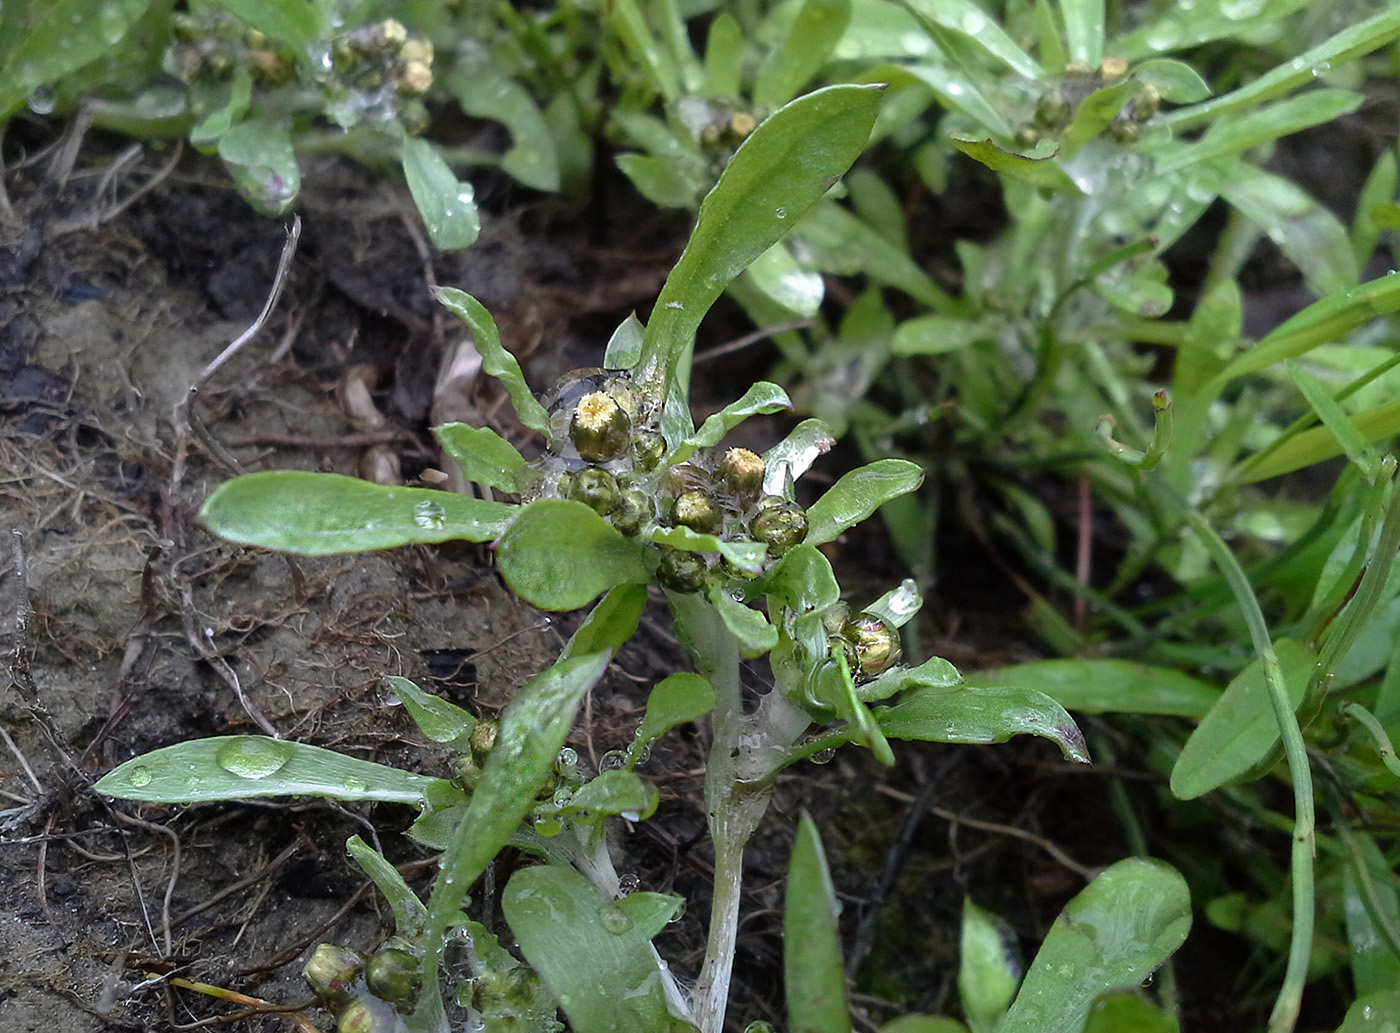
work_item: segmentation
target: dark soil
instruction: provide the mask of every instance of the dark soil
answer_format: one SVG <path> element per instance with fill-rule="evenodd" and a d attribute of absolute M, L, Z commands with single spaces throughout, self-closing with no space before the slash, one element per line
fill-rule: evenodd
<path fill-rule="evenodd" d="M 249 212 L 214 167 L 191 157 L 123 210 L 168 158 L 154 149 L 114 174 L 112 141 L 50 138 L 50 126 L 12 127 L 0 267 L 0 615 L 13 685 L 0 698 L 0 1031 L 327 1029 L 298 972 L 322 939 L 368 950 L 392 932 L 392 917 L 342 847 L 353 833 L 379 846 L 422 889 L 435 859 L 401 835 L 413 816 L 405 809 L 308 802 L 148 808 L 103 800 L 88 789 L 95 777 L 132 755 L 193 737 L 274 729 L 283 736 L 435 774 L 447 761 L 378 690 L 383 675 L 405 675 L 480 713 L 492 713 L 556 654 L 570 618 L 544 618 L 503 591 L 486 548 L 459 546 L 310 561 L 225 545 L 194 522 L 200 502 L 233 471 L 200 435 L 180 432 L 174 413 L 205 365 L 244 329 L 263 303 L 284 238 L 283 226 Z M 573 367 L 596 364 L 610 330 L 633 309 L 644 315 L 682 244 L 685 224 L 613 191 L 611 207 L 492 193 L 481 242 L 454 256 L 429 251 L 405 192 L 349 165 L 310 169 L 301 208 L 306 228 L 283 301 L 262 334 L 210 380 L 195 403 L 200 422 L 241 469 L 397 470 L 408 483 L 443 463 L 426 428 L 444 418 L 490 424 L 526 450 L 536 447 L 492 382 L 444 383 L 439 375 L 463 330 L 428 296 L 428 282 L 462 286 L 486 303 L 537 386 Z M 753 845 L 731 1028 L 762 1018 L 781 1025 L 781 882 L 799 809 L 817 813 L 841 894 L 862 1030 L 907 1010 L 956 1012 L 957 933 L 964 894 L 1009 919 L 1030 954 L 1059 908 L 1095 869 L 1130 853 L 1109 803 L 1109 773 L 1124 773 L 1128 805 L 1146 812 L 1160 786 L 1133 760 L 1095 771 L 1068 768 L 1045 743 L 990 748 L 907 748 L 889 772 L 856 752 L 782 777 L 769 821 Z M 710 872 L 699 787 L 706 731 L 682 729 L 648 763 L 664 799 L 654 820 L 619 831 L 618 862 L 647 888 L 685 893 L 690 913 L 659 944 L 682 978 L 698 971 Z M 658 605 L 593 697 L 573 740 L 586 764 L 629 741 L 650 684 L 685 663 Z M 1202 922 L 1180 957 L 1186 1030 L 1248 1029 L 1260 1012 L 1237 979 L 1247 948 Z M 1015 589 L 992 586 L 927 610 L 928 646 L 967 667 L 1034 654 L 1019 638 Z M 897 570 L 878 532 L 852 542 L 856 569 Z M 741 365 L 708 364 L 698 397 L 730 398 Z M 380 420 L 346 409 L 347 383 L 368 383 Z M 248 995 L 241 1004 L 173 985 L 168 975 Z"/>

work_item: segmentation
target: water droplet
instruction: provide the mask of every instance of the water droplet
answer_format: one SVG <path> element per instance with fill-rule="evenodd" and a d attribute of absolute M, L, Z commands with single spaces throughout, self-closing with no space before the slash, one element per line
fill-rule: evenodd
<path fill-rule="evenodd" d="M 566 786 L 562 786 L 555 790 L 552 796 L 552 802 L 557 807 L 563 808 L 569 806 L 572 800 L 573 794 L 573 790 Z"/>
<path fill-rule="evenodd" d="M 562 830 L 562 823 L 558 818 L 551 815 L 536 815 L 533 820 L 535 832 L 540 836 L 548 838 L 559 835 Z"/>
<path fill-rule="evenodd" d="M 614 935 L 622 935 L 632 928 L 632 921 L 617 905 L 609 903 L 599 908 L 599 919 L 605 930 Z"/>
<path fill-rule="evenodd" d="M 599 760 L 599 772 L 622 769 L 626 763 L 626 752 L 618 750 L 612 750 L 605 753 Z"/>
<path fill-rule="evenodd" d="M 294 749 L 290 744 L 276 740 L 252 736 L 239 736 L 231 739 L 216 751 L 216 762 L 227 772 L 246 779 L 261 779 L 274 773 L 286 765 L 294 753 Z"/>
<path fill-rule="evenodd" d="M 774 213 L 776 218 L 780 220 L 786 219 L 787 215 L 787 210 L 783 207 L 776 208 Z"/>
<path fill-rule="evenodd" d="M 436 501 L 428 500 L 422 500 L 415 504 L 413 514 L 414 521 L 419 527 L 429 530 L 438 530 L 446 527 L 446 512 L 443 506 Z"/>
<path fill-rule="evenodd" d="M 376 699 L 381 706 L 388 707 L 396 707 L 402 705 L 402 700 L 399 695 L 395 692 L 387 681 L 380 684 L 376 690 Z"/>
<path fill-rule="evenodd" d="M 140 788 L 150 784 L 153 777 L 152 772 L 147 768 L 143 766 L 137 766 L 130 771 L 129 778 L 130 785 Z"/>
<path fill-rule="evenodd" d="M 669 309 L 678 310 L 682 310 L 684 307 L 683 303 L 676 301 L 671 301 L 666 303 L 665 307 Z"/>
<path fill-rule="evenodd" d="M 966 34 L 973 35 L 980 32 L 986 27 L 987 19 L 980 11 L 970 11 L 963 15 L 961 19 L 961 28 Z"/>
<path fill-rule="evenodd" d="M 628 872 L 620 875 L 618 892 L 622 896 L 626 896 L 637 891 L 641 883 L 640 877 L 634 873 Z"/>
<path fill-rule="evenodd" d="M 826 748 L 815 753 L 809 758 L 811 763 L 821 765 L 828 763 L 832 760 L 836 752 L 834 748 Z"/>
<path fill-rule="evenodd" d="M 53 111 L 56 103 L 53 90 L 46 86 L 40 86 L 33 90 L 28 99 L 28 105 L 31 111 L 40 115 L 47 115 Z"/>
<path fill-rule="evenodd" d="M 368 790 L 368 785 L 364 780 L 354 777 L 343 779 L 343 789 L 349 792 L 364 792 Z"/>

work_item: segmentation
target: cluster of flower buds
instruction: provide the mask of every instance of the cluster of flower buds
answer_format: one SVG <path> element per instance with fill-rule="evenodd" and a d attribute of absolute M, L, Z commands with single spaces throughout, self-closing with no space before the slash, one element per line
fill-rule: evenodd
<path fill-rule="evenodd" d="M 320 943 L 304 967 L 303 976 L 321 1003 L 336 1015 L 338 1033 L 389 1033 L 402 1027 L 397 1015 L 413 1011 L 421 986 L 421 965 L 418 957 L 408 949 L 408 943 L 396 937 L 368 958 L 353 950 L 329 943 Z"/>
<path fill-rule="evenodd" d="M 1023 148 L 1031 148 L 1045 138 L 1057 139 L 1071 123 L 1078 104 L 1090 94 L 1100 89 L 1122 82 L 1128 75 L 1128 63 L 1121 58 L 1105 58 L 1097 72 L 1081 62 L 1067 65 L 1060 80 L 1040 95 L 1031 120 L 1016 133 L 1016 143 Z M 1134 143 L 1140 138 L 1142 126 L 1159 110 L 1162 98 L 1159 90 L 1151 84 L 1145 84 L 1125 103 L 1103 132 L 1119 143 Z"/>
<path fill-rule="evenodd" d="M 390 18 L 342 33 L 332 40 L 327 58 L 330 70 L 320 78 L 328 100 L 327 113 L 346 129 L 362 122 L 386 121 L 396 117 L 410 133 L 421 131 L 427 124 L 427 113 L 421 99 L 433 84 L 433 47 L 430 40 L 410 34 L 400 21 Z"/>
<path fill-rule="evenodd" d="M 231 79 L 237 69 L 247 69 L 256 81 L 274 86 L 289 81 L 294 73 L 294 63 L 289 51 L 277 47 L 262 33 L 223 11 L 210 10 L 199 14 L 177 13 L 171 16 L 172 42 L 164 57 L 164 70 L 190 84 L 222 82 Z"/>
<path fill-rule="evenodd" d="M 551 416 L 550 452 L 538 463 L 538 485 L 532 496 L 565 498 L 585 504 L 630 538 L 656 527 L 683 527 L 732 542 L 756 541 L 767 544 L 767 556 L 774 559 L 806 537 L 808 526 L 804 509 L 781 496 L 764 494 L 765 464 L 762 457 L 748 449 L 700 450 L 678 465 L 665 465 L 666 443 L 658 429 L 660 405 L 639 392 L 626 374 L 586 368 L 564 376 L 545 400 Z M 729 577 L 740 573 L 723 565 L 718 556 L 655 545 L 660 552 L 657 577 L 662 586 L 681 592 L 699 592 L 717 569 Z"/>

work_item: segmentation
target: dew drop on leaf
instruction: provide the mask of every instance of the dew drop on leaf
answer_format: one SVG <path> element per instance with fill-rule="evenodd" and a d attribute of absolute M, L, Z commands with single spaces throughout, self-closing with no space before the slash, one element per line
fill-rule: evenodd
<path fill-rule="evenodd" d="M 414 522 L 421 528 L 429 530 L 438 530 L 446 526 L 446 512 L 443 506 L 435 501 L 424 500 L 415 504 L 413 511 Z"/>
<path fill-rule="evenodd" d="M 602 906 L 599 911 L 599 919 L 605 930 L 614 935 L 622 935 L 632 928 L 632 921 L 617 905 L 610 903 Z"/>
<path fill-rule="evenodd" d="M 130 771 L 129 778 L 130 784 L 135 787 L 143 787 L 149 784 L 152 780 L 152 774 L 150 770 L 143 766 L 137 766 Z"/>
<path fill-rule="evenodd" d="M 274 740 L 251 736 L 234 738 L 219 748 L 215 756 L 219 766 L 229 773 L 248 779 L 261 779 L 279 771 L 291 758 L 294 751 L 292 745 Z"/>

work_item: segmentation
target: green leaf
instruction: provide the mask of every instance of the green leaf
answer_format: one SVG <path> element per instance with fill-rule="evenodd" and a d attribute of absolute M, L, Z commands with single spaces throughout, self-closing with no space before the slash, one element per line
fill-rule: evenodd
<path fill-rule="evenodd" d="M 304 50 L 321 36 L 322 28 L 318 5 L 301 0 L 218 0 L 219 4 L 246 24 L 272 38 L 287 43 L 300 50 Z"/>
<path fill-rule="evenodd" d="M 628 153 L 616 156 L 615 164 L 643 197 L 660 207 L 667 208 L 693 208 L 707 183 L 703 167 L 696 163 L 658 155 Z"/>
<path fill-rule="evenodd" d="M 757 381 L 749 388 L 741 398 L 708 417 L 696 432 L 690 435 L 667 459 L 672 465 L 685 461 L 699 448 L 716 446 L 736 426 L 754 414 L 769 414 L 791 408 L 791 402 L 785 391 L 777 385 L 764 381 Z"/>
<path fill-rule="evenodd" d="M 620 324 L 614 332 L 607 345 L 604 360 L 604 368 L 611 370 L 631 370 L 641 359 L 644 334 L 644 327 L 633 313 Z"/>
<path fill-rule="evenodd" d="M 845 474 L 807 510 L 809 529 L 805 544 L 818 545 L 835 540 L 842 532 L 867 518 L 886 501 L 917 489 L 923 481 L 923 470 L 915 464 L 901 459 L 882 459 Z"/>
<path fill-rule="evenodd" d="M 1344 447 L 1329 428 L 1321 426 L 1301 432 L 1269 453 L 1266 458 L 1257 463 L 1247 463 L 1235 481 L 1240 484 L 1248 484 L 1292 472 L 1343 454 Z M 1368 442 L 1377 442 L 1393 437 L 1400 432 L 1400 402 L 1393 402 L 1372 409 L 1350 415 L 1349 421 Z"/>
<path fill-rule="evenodd" d="M 789 1028 L 797 1033 L 850 1033 L 851 1025 L 839 944 L 838 903 L 817 829 L 810 816 L 802 812 L 788 873 L 784 917 L 784 966 Z"/>
<path fill-rule="evenodd" d="M 1040 65 L 1015 43 L 994 17 L 990 16 L 972 0 L 906 0 L 904 6 L 919 16 L 943 28 L 971 38 L 989 53 L 998 58 L 1012 71 L 1021 76 L 1034 80 L 1041 78 L 1044 72 Z"/>
<path fill-rule="evenodd" d="M 1348 864 L 1344 872 L 1344 911 L 1351 966 L 1356 994 L 1360 997 L 1400 986 L 1400 956 L 1394 939 L 1386 935 L 1387 929 L 1393 935 L 1400 927 L 1400 900 L 1397 896 L 1394 871 L 1372 836 L 1360 831 L 1347 831 L 1342 838 L 1349 850 Z"/>
<path fill-rule="evenodd" d="M 763 613 L 734 598 L 729 589 L 717 585 L 706 596 L 718 610 L 726 626 L 737 640 L 741 656 L 750 659 L 761 657 L 771 651 L 778 642 L 778 632 Z"/>
<path fill-rule="evenodd" d="M 1336 1033 L 1391 1033 L 1400 1027 L 1400 990 L 1383 990 L 1359 998 L 1349 1007 L 1343 1022 Z"/>
<path fill-rule="evenodd" d="M 1220 689 L 1173 669 L 1114 658 L 1054 659 L 1031 662 L 977 672 L 969 681 L 976 686 L 1017 685 L 1044 693 L 1067 709 L 1087 713 L 1132 713 L 1202 717 L 1220 698 Z"/>
<path fill-rule="evenodd" d="M 501 381 L 508 393 L 522 423 L 527 427 L 547 437 L 549 432 L 549 415 L 530 391 L 515 356 L 502 346 L 496 324 L 488 311 L 474 298 L 462 291 L 448 287 L 435 287 L 434 292 L 436 299 L 461 318 L 472 332 L 474 345 L 482 358 L 484 371 Z"/>
<path fill-rule="evenodd" d="M 51 84 L 114 49 L 149 7 L 149 0 L 113 0 L 95 5 L 91 0 L 49 0 L 16 7 L 28 17 L 12 17 L 7 26 L 17 34 L 0 43 L 0 125 L 22 105 L 36 88 Z"/>
<path fill-rule="evenodd" d="M 906 691 L 955 689 L 963 685 L 963 677 L 954 665 L 945 659 L 934 657 L 913 668 L 899 667 L 892 668 L 871 681 L 857 687 L 858 698 L 865 702 L 882 700 Z"/>
<path fill-rule="evenodd" d="M 1089 142 L 1097 137 L 1121 111 L 1124 105 L 1141 87 L 1130 79 L 1092 91 L 1075 106 L 1071 122 L 1061 135 L 1059 158 L 1061 162 L 1067 162 L 1074 158 Z"/>
<path fill-rule="evenodd" d="M 273 120 L 258 118 L 245 121 L 226 132 L 219 139 L 218 152 L 243 197 L 259 213 L 270 217 L 280 216 L 290 209 L 299 192 L 300 176 L 289 128 Z"/>
<path fill-rule="evenodd" d="M 401 936 L 411 938 L 420 935 L 427 918 L 427 909 L 407 884 L 397 869 L 356 834 L 346 842 L 347 851 L 365 873 L 374 883 L 389 904 L 395 917 L 396 933 Z"/>
<path fill-rule="evenodd" d="M 463 112 L 476 118 L 491 119 L 506 125 L 512 139 L 512 145 L 501 158 L 500 169 L 526 186 L 545 192 L 557 192 L 560 187 L 560 165 L 554 139 L 546 120 L 527 89 L 508 75 L 486 54 L 485 49 L 462 48 L 456 55 L 456 64 L 448 80 L 448 86 Z"/>
<path fill-rule="evenodd" d="M 439 780 L 351 757 L 319 747 L 261 736 L 246 735 L 214 737 L 186 741 L 128 760 L 101 778 L 93 788 L 106 796 L 143 802 L 190 803 L 301 795 L 346 800 L 368 800 L 423 805 L 427 790 Z"/>
<path fill-rule="evenodd" d="M 582 874 L 553 864 L 522 869 L 513 875 L 502 896 L 501 907 L 526 959 L 538 971 L 563 1008 L 572 1029 L 580 1033 L 665 1033 L 674 1026 L 667 1010 L 661 972 L 646 929 L 633 914 L 651 906 L 647 899 L 609 901 Z"/>
<path fill-rule="evenodd" d="M 680 73 L 671 54 L 659 44 L 645 18 L 637 0 L 613 0 L 609 7 L 611 28 L 632 58 L 637 71 L 645 74 L 651 85 L 668 102 L 674 103 L 681 95 Z"/>
<path fill-rule="evenodd" d="M 996 1028 L 996 1033 L 1082 1033 L 1093 1002 L 1104 992 L 1138 985 L 1183 943 L 1191 925 L 1190 893 L 1184 879 L 1172 867 L 1152 859 L 1132 858 L 1115 863 L 1099 875 L 1065 907 L 1046 937 L 1009 1012 Z"/>
<path fill-rule="evenodd" d="M 628 583 L 613 587 L 593 609 L 570 638 L 561 658 L 618 649 L 635 633 L 646 604 L 647 591 L 644 583 Z"/>
<path fill-rule="evenodd" d="M 1321 88 L 1252 111 L 1240 117 L 1218 120 L 1196 143 L 1184 145 L 1178 140 L 1171 140 L 1171 147 L 1157 157 L 1154 175 L 1165 176 L 1169 173 L 1223 157 L 1232 156 L 1310 127 L 1333 121 L 1355 110 L 1364 98 L 1353 91 Z"/>
<path fill-rule="evenodd" d="M 1368 482 L 1374 483 L 1379 471 L 1380 458 L 1367 438 L 1352 421 L 1341 405 L 1316 378 L 1311 375 L 1295 360 L 1289 359 L 1285 364 L 1290 376 L 1323 424 L 1344 448 L 1348 458 L 1362 473 Z"/>
<path fill-rule="evenodd" d="M 744 30 L 738 20 L 729 12 L 721 12 L 712 20 L 708 32 L 704 57 L 704 91 L 706 98 L 737 101 L 740 97 L 742 71 L 744 55 Z"/>
<path fill-rule="evenodd" d="M 852 6 L 851 0 L 805 0 L 788 30 L 776 49 L 760 67 L 753 95 L 753 104 L 766 108 L 776 108 L 792 99 L 827 63 L 850 22 Z"/>
<path fill-rule="evenodd" d="M 903 1015 L 880 1027 L 878 1033 L 968 1033 L 967 1026 L 956 1020 L 944 1017 L 911 1013 Z"/>
<path fill-rule="evenodd" d="M 1224 179 L 1219 191 L 1222 198 L 1235 207 L 1269 237 L 1303 274 L 1308 288 L 1321 298 L 1358 286 L 1359 272 L 1347 231 L 1334 215 L 1305 192 L 1284 178 L 1242 164 Z"/>
<path fill-rule="evenodd" d="M 1262 663 L 1257 659 L 1235 677 L 1186 742 L 1171 774 L 1171 790 L 1180 799 L 1193 799 L 1220 786 L 1240 778 L 1265 759 L 1279 742 L 1280 733 L 1270 700 Z M 1293 709 L 1299 707 L 1317 658 L 1313 652 L 1293 640 L 1280 638 L 1274 645 Z"/>
<path fill-rule="evenodd" d="M 960 963 L 957 982 L 965 1016 L 973 1033 L 990 1033 L 1010 1005 L 1020 983 L 1022 972 L 1012 955 L 1016 942 L 1015 932 L 1002 920 L 981 908 L 965 897 L 962 917 Z"/>
<path fill-rule="evenodd" d="M 1091 1007 L 1088 1021 L 1083 1033 L 1180 1033 L 1180 1026 L 1176 1019 L 1165 1013 L 1145 998 L 1140 990 L 1108 994 L 1100 997 Z"/>
<path fill-rule="evenodd" d="M 714 535 L 699 533 L 683 525 L 671 528 L 657 527 L 644 533 L 644 540 L 691 552 L 710 553 L 719 553 L 740 569 L 750 573 L 757 573 L 761 570 L 767 547 L 765 543 L 731 541 L 723 540 Z"/>
<path fill-rule="evenodd" d="M 655 811 L 659 801 L 657 788 L 629 770 L 615 769 L 602 772 L 574 792 L 569 802 L 561 808 L 560 813 L 567 814 L 586 812 L 599 816 L 612 815 L 626 815 L 632 821 L 648 819 Z"/>
<path fill-rule="evenodd" d="M 751 263 L 744 276 L 762 296 L 778 306 L 787 313 L 805 319 L 812 319 L 818 314 L 825 292 L 825 284 L 821 274 L 799 263 L 784 240 L 771 247 Z"/>
<path fill-rule="evenodd" d="M 1210 97 L 1211 91 L 1207 83 L 1192 66 L 1184 62 L 1172 59 L 1159 58 L 1146 61 L 1134 67 L 1132 73 L 1133 78 L 1142 84 L 1154 86 L 1164 99 L 1176 104 L 1196 103 Z"/>
<path fill-rule="evenodd" d="M 386 676 L 383 683 L 400 700 L 420 731 L 433 741 L 465 748 L 469 736 L 477 724 L 476 718 L 467 711 L 444 699 L 426 692 L 408 679 L 396 676 Z"/>
<path fill-rule="evenodd" d="M 938 311 L 946 312 L 958 307 L 953 300 L 903 248 L 880 233 L 847 209 L 828 198 L 815 205 L 793 233 L 802 251 L 810 256 L 809 263 L 815 268 L 842 275 L 864 275 L 875 281 L 893 286 Z"/>
<path fill-rule="evenodd" d="M 1012 179 L 1028 183 L 1036 187 L 1050 189 L 1076 196 L 1082 192 L 1065 171 L 1054 159 L 1054 154 L 1044 157 L 1034 158 L 1003 149 L 990 139 L 979 140 L 965 137 L 954 136 L 949 139 L 957 149 L 992 169 Z"/>
<path fill-rule="evenodd" d="M 790 497 L 787 491 L 788 482 L 799 479 L 819 456 L 827 452 L 835 442 L 828 427 L 821 420 L 807 419 L 798 424 L 787 437 L 764 453 L 765 469 L 763 488 L 764 494 Z"/>
<path fill-rule="evenodd" d="M 1045 694 L 1031 690 L 1002 686 L 979 688 L 958 688 L 951 691 L 935 689 L 918 691 L 893 706 L 875 710 L 876 719 L 885 735 L 895 739 L 955 743 L 1001 743 L 1016 735 L 1029 734 L 1049 739 L 1057 744 L 1067 759 L 1088 764 L 1089 758 L 1082 733 L 1061 706 Z"/>
<path fill-rule="evenodd" d="M 528 463 L 515 447 L 490 428 L 473 426 L 462 423 L 448 423 L 434 428 L 434 433 L 446 453 L 460 465 L 464 478 L 475 483 L 512 492 L 520 491 L 520 476 L 528 467 Z"/>
<path fill-rule="evenodd" d="M 606 652 L 573 657 L 555 664 L 522 686 L 502 716 L 496 745 L 488 756 L 464 816 L 455 825 L 440 864 L 440 872 L 429 901 L 429 920 L 423 941 L 431 948 L 425 959 L 424 992 L 411 1022 L 417 1028 L 435 1028 L 443 1012 L 436 976 L 448 928 L 460 921 L 460 908 L 468 890 L 515 833 L 551 774 L 584 696 L 602 676 L 612 654 Z"/>
<path fill-rule="evenodd" d="M 989 330 L 978 321 L 935 315 L 927 315 L 913 318 L 900 323 L 893 333 L 891 341 L 892 351 L 896 356 L 935 355 L 958 351 L 990 336 Z"/>
<path fill-rule="evenodd" d="M 415 137 L 406 137 L 403 142 L 402 165 L 409 189 L 434 245 L 443 250 L 463 249 L 475 242 L 480 232 L 480 222 L 472 185 L 458 180 L 446 162 L 428 141 Z"/>
<path fill-rule="evenodd" d="M 790 103 L 770 116 L 744 141 L 702 205 L 688 245 L 664 284 L 647 327 L 644 365 L 671 370 L 689 346 L 700 321 L 728 283 L 771 246 L 844 174 L 865 146 L 879 108 L 879 89 L 845 85 L 818 90 Z"/>
<path fill-rule="evenodd" d="M 1097 69 L 1103 59 L 1105 20 L 1104 0 L 1062 0 L 1060 5 L 1065 25 L 1069 59 Z"/>
<path fill-rule="evenodd" d="M 716 704 L 716 693 L 709 681 L 698 674 L 681 672 L 666 677 L 653 688 L 648 698 L 645 715 L 628 750 L 629 764 L 639 763 L 642 755 L 650 744 L 674 727 L 698 720 L 708 714 Z"/>
<path fill-rule="evenodd" d="M 520 507 L 430 489 L 382 486 L 344 476 L 300 471 L 268 471 L 238 476 L 218 488 L 201 509 L 200 520 L 211 532 L 233 542 L 307 555 L 331 555 L 453 540 L 490 541 L 502 534 Z"/>
<path fill-rule="evenodd" d="M 649 582 L 654 564 L 651 554 L 637 541 L 624 537 L 586 504 L 563 499 L 542 499 L 525 506 L 498 541 L 497 562 L 502 577 L 516 595 L 543 610 L 560 611 L 579 609 L 603 592 L 622 584 L 644 584 Z"/>

